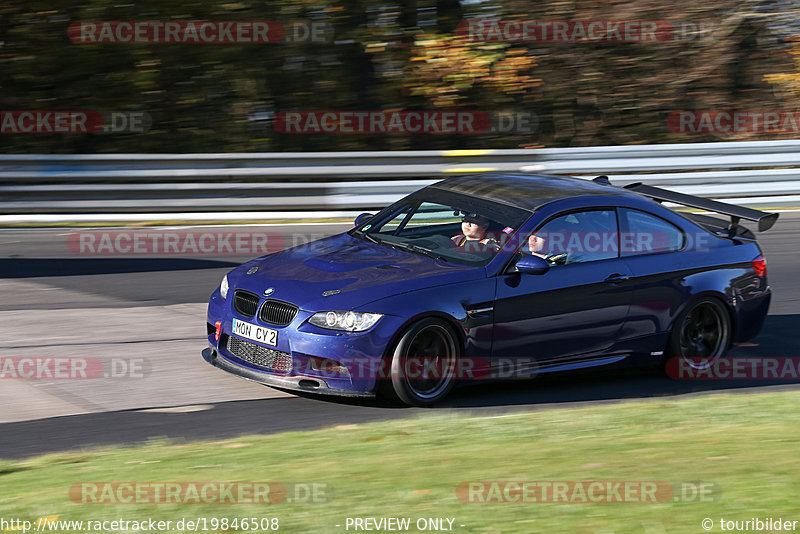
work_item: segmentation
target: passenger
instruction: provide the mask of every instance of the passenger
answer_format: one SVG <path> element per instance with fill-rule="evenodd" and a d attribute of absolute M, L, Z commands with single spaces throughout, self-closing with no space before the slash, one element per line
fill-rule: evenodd
<path fill-rule="evenodd" d="M 452 237 L 451 240 L 456 248 L 472 252 L 497 252 L 500 248 L 499 243 L 494 239 L 486 234 L 489 226 L 489 221 L 486 217 L 473 213 L 467 213 L 462 219 L 462 234 L 457 235 Z"/>

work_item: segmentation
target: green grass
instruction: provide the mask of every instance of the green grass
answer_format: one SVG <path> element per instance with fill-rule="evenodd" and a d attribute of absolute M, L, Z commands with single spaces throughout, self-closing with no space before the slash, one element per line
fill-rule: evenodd
<path fill-rule="evenodd" d="M 383 423 L 335 427 L 318 431 L 244 437 L 223 442 L 182 444 L 156 442 L 143 446 L 47 455 L 22 461 L 0 461 L 0 516 L 30 519 L 58 514 L 60 519 L 102 519 L 154 517 L 172 521 L 184 517 L 280 517 L 282 532 L 344 532 L 345 517 L 455 517 L 456 532 L 631 533 L 702 532 L 702 518 L 746 520 L 753 517 L 800 518 L 800 452 L 800 392 L 776 392 L 759 394 L 725 394 L 669 400 L 653 400 L 589 407 L 513 413 L 499 417 L 458 415 L 434 410 L 424 416 Z M 83 505 L 72 502 L 68 494 L 71 484 L 103 481 L 243 481 L 317 482 L 331 484 L 334 498 L 327 503 L 255 505 Z M 464 504 L 455 493 L 460 482 L 477 480 L 552 481 L 663 481 L 677 484 L 687 481 L 709 481 L 721 489 L 714 502 L 620 503 L 526 503 Z"/>

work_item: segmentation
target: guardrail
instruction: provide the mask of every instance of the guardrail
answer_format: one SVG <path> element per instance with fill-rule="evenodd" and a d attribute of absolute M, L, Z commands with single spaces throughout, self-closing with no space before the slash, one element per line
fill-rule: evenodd
<path fill-rule="evenodd" d="M 0 155 L 0 222 L 18 220 L 65 220 L 78 216 L 109 220 L 163 217 L 163 214 L 181 214 L 180 218 L 230 218 L 237 217 L 282 218 L 293 216 L 349 215 L 355 212 L 379 208 L 414 190 L 454 174 L 478 172 L 531 172 L 575 175 L 586 179 L 606 173 L 617 186 L 639 181 L 697 195 L 726 199 L 737 203 L 764 207 L 800 205 L 800 141 L 766 141 L 762 142 L 709 143 L 541 149 L 312 153 L 45 155 Z"/>

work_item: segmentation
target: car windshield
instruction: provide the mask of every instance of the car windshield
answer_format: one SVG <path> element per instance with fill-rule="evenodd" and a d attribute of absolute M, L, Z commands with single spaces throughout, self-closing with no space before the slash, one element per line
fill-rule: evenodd
<path fill-rule="evenodd" d="M 378 213 L 379 214 L 352 232 L 354 236 L 387 246 L 446 261 L 465 265 L 482 266 L 488 264 L 531 214 L 527 211 L 490 201 L 434 189 L 425 189 Z"/>

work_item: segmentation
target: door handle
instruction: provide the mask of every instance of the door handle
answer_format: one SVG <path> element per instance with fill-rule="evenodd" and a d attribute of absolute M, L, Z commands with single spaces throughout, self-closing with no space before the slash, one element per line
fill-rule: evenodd
<path fill-rule="evenodd" d="M 603 281 L 614 284 L 623 282 L 629 279 L 628 275 L 617 273 L 615 273 L 610 275 Z"/>

